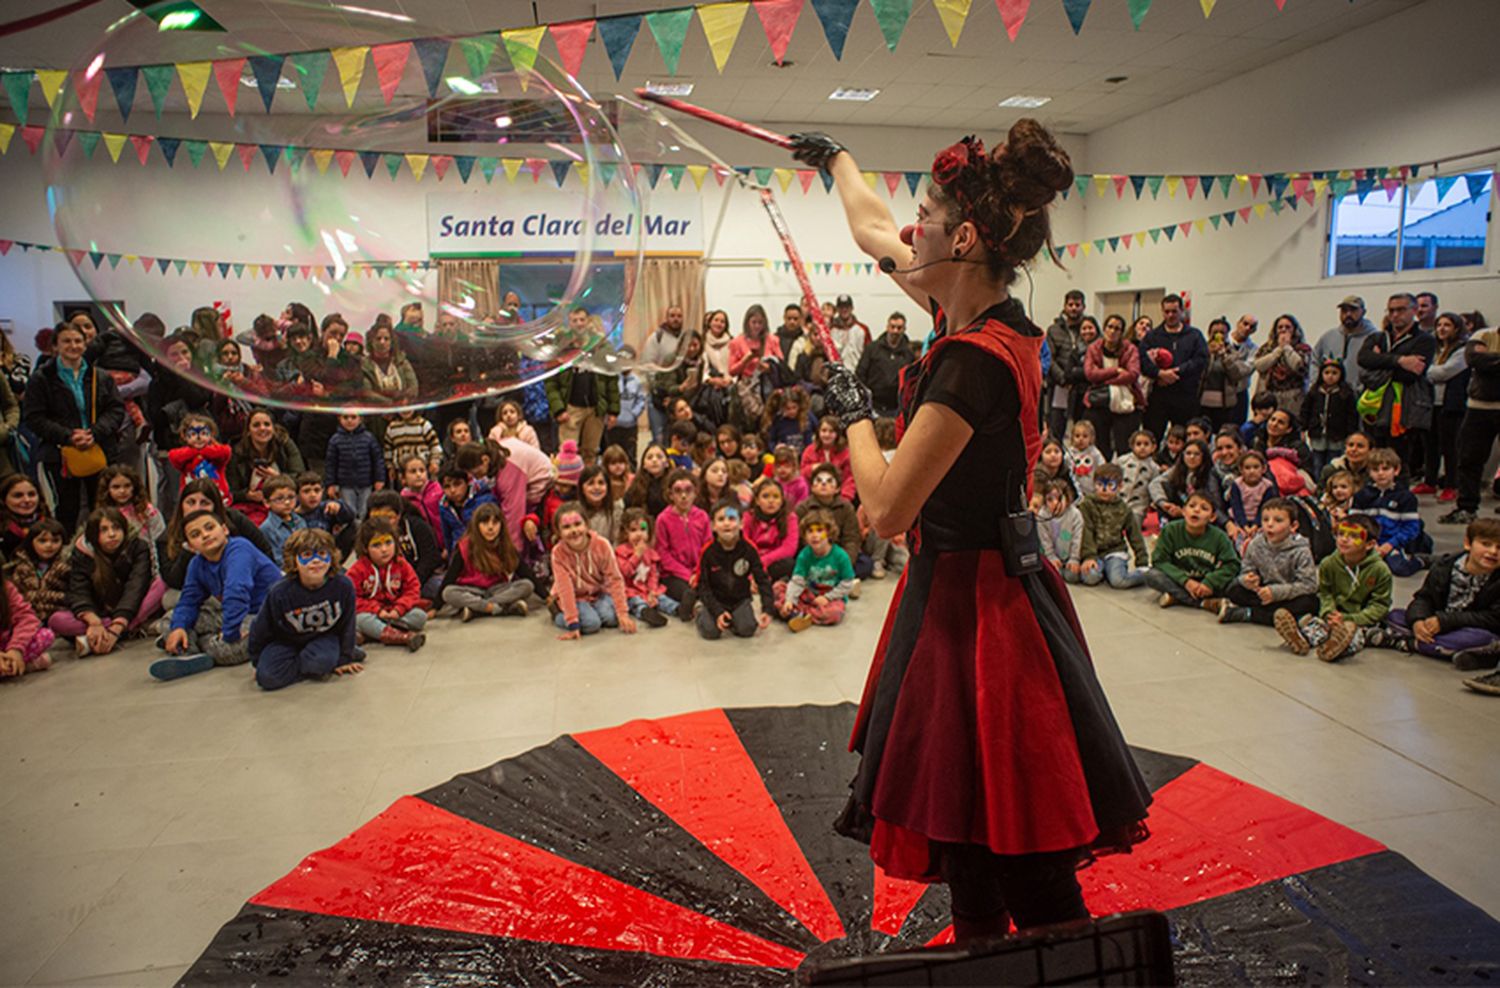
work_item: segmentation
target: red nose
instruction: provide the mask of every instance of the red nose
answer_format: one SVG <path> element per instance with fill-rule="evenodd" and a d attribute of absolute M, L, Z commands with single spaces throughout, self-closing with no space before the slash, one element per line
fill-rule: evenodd
<path fill-rule="evenodd" d="M 908 224 L 901 229 L 899 236 L 902 243 L 908 246 L 912 246 L 915 227 L 915 224 Z"/>

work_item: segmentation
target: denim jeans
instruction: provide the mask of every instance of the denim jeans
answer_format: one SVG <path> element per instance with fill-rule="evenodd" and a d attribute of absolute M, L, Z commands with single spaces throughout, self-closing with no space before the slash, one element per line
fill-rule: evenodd
<path fill-rule="evenodd" d="M 588 635 L 596 633 L 603 627 L 617 627 L 619 623 L 613 599 L 606 594 L 592 601 L 578 599 L 576 603 L 581 634 Z M 558 613 L 554 620 L 557 627 L 567 630 L 568 624 L 565 614 Z"/>
<path fill-rule="evenodd" d="M 1085 585 L 1094 586 L 1106 580 L 1112 588 L 1123 589 L 1136 587 L 1147 581 L 1147 571 L 1131 567 L 1126 553 L 1109 553 L 1097 561 L 1101 566 L 1091 571 L 1085 570 L 1081 572 L 1080 578 Z"/>
<path fill-rule="evenodd" d="M 669 617 L 676 616 L 679 609 L 679 602 L 665 594 L 658 594 L 656 608 L 663 615 Z M 649 605 L 644 598 L 637 596 L 632 596 L 627 598 L 628 611 L 633 618 L 640 618 Z"/>

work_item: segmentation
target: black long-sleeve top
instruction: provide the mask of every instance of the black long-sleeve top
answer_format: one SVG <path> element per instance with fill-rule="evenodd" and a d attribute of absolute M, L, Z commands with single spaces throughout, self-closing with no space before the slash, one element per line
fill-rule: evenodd
<path fill-rule="evenodd" d="M 769 614 L 775 610 L 771 583 L 757 550 L 744 539 L 740 537 L 732 548 L 726 548 L 716 536 L 707 546 L 700 557 L 697 586 L 698 597 L 712 616 L 716 618 L 751 598 L 752 581 L 761 598 L 763 612 Z"/>

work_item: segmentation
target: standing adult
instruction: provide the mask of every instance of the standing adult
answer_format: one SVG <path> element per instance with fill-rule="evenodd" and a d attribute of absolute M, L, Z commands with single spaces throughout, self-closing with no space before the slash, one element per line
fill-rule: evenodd
<path fill-rule="evenodd" d="M 639 363 L 647 368 L 672 368 L 678 361 L 683 351 L 684 309 L 680 303 L 672 303 L 665 308 L 662 319 L 657 329 L 648 337 L 643 346 Z M 665 442 L 667 429 L 670 419 L 669 409 L 659 407 L 654 399 L 648 402 L 648 419 L 653 442 L 660 444 Z M 655 376 L 664 371 L 651 371 L 642 383 L 655 394 Z"/>
<path fill-rule="evenodd" d="M 366 339 L 367 352 L 362 364 L 362 372 L 366 398 L 376 403 L 396 405 L 414 401 L 418 396 L 419 382 L 415 369 L 408 358 L 397 346 L 395 329 L 382 325 L 371 328 Z M 320 353 L 319 360 L 326 366 L 327 360 Z"/>
<path fill-rule="evenodd" d="M 1437 295 L 1430 291 L 1423 291 L 1415 294 L 1415 313 L 1416 325 L 1421 331 L 1435 335 L 1437 323 L 1439 316 L 1439 300 Z"/>
<path fill-rule="evenodd" d="M 1500 434 L 1500 329 L 1486 328 L 1472 334 L 1465 348 L 1465 359 L 1470 371 L 1466 409 L 1461 423 L 1457 441 L 1457 502 L 1455 508 L 1438 519 L 1443 524 L 1466 524 L 1474 520 L 1480 504 L 1482 475 L 1495 441 Z"/>
<path fill-rule="evenodd" d="M 1143 421 L 1145 428 L 1161 439 L 1170 423 L 1184 425 L 1198 414 L 1198 400 L 1202 375 L 1208 364 L 1208 350 L 1202 332 L 1182 319 L 1183 301 L 1180 295 L 1168 294 L 1162 301 L 1162 323 L 1147 333 L 1140 345 L 1142 373 L 1153 383 Z"/>
<path fill-rule="evenodd" d="M 20 423 L 20 403 L 12 391 L 5 375 L 0 375 L 0 477 L 20 471 L 23 465 L 14 454 L 16 448 L 14 442 Z"/>
<path fill-rule="evenodd" d="M 906 334 L 907 321 L 903 312 L 895 311 L 888 317 L 885 332 L 864 350 L 855 373 L 860 382 L 871 392 L 877 414 L 883 417 L 894 417 L 898 412 L 900 375 L 902 370 L 917 359 L 916 347 Z"/>
<path fill-rule="evenodd" d="M 1413 433 L 1427 430 L 1431 425 L 1432 391 L 1424 373 L 1432 361 L 1436 347 L 1435 338 L 1417 328 L 1415 320 L 1415 298 L 1409 293 L 1395 293 L 1387 302 L 1385 329 L 1366 339 L 1358 356 L 1365 391 L 1385 388 L 1379 408 L 1367 431 L 1376 445 L 1396 449 L 1405 465 Z"/>
<path fill-rule="evenodd" d="M 1070 407 L 1072 407 L 1072 382 L 1082 370 L 1086 347 L 1079 341 L 1086 299 L 1082 291 L 1074 289 L 1066 293 L 1062 310 L 1047 329 L 1046 338 L 1051 358 L 1046 377 L 1048 385 L 1046 395 L 1048 433 L 1053 437 L 1065 442 Z"/>
<path fill-rule="evenodd" d="M 830 334 L 838 353 L 838 362 L 851 371 L 857 367 L 864 349 L 873 340 L 870 328 L 855 316 L 852 297 L 847 294 L 841 294 L 836 298 L 833 316 L 830 322 Z"/>
<path fill-rule="evenodd" d="M 146 413 L 152 432 L 151 452 L 156 464 L 159 478 L 155 503 L 164 516 L 170 516 L 176 507 L 182 477 L 169 460 L 169 452 L 183 444 L 179 430 L 182 417 L 192 413 L 212 416 L 215 393 L 188 377 L 193 371 L 193 348 L 195 341 L 189 334 L 177 332 L 164 340 L 164 357 L 156 366 L 147 394 Z"/>
<path fill-rule="evenodd" d="M 790 362 L 793 358 L 794 347 L 802 336 L 804 331 L 804 313 L 802 307 L 795 302 L 785 305 L 782 323 L 775 332 L 785 361 Z"/>
<path fill-rule="evenodd" d="M 39 459 L 56 495 L 55 517 L 71 531 L 92 508 L 98 474 L 115 455 L 117 435 L 125 420 L 124 404 L 110 375 L 90 365 L 83 355 L 87 344 L 83 330 L 69 322 L 56 333 L 57 357 L 40 365 L 26 388 L 23 419 L 41 442 Z"/>
<path fill-rule="evenodd" d="M 1256 394 L 1269 394 L 1275 398 L 1277 407 L 1295 416 L 1300 413 L 1308 382 L 1311 348 L 1306 344 L 1300 324 L 1292 315 L 1282 314 L 1274 321 L 1270 337 L 1265 345 L 1260 348 L 1254 360 L 1254 367 L 1258 374 Z"/>
<path fill-rule="evenodd" d="M 1258 319 L 1252 315 L 1247 313 L 1242 315 L 1230 332 L 1227 347 L 1237 360 L 1243 363 L 1247 372 L 1240 382 L 1230 423 L 1238 426 L 1244 423 L 1249 415 L 1251 379 L 1253 375 L 1253 360 L 1258 348 L 1253 338 L 1258 328 Z"/>
<path fill-rule="evenodd" d="M 1083 357 L 1083 368 L 1089 384 L 1085 397 L 1088 419 L 1094 426 L 1096 442 L 1102 454 L 1109 460 L 1129 449 L 1130 436 L 1140 427 L 1145 401 L 1140 382 L 1140 351 L 1126 339 L 1126 326 L 1122 316 L 1112 315 L 1106 318 L 1100 338 L 1090 344 Z"/>
<path fill-rule="evenodd" d="M 752 431 L 757 428 L 764 408 L 766 373 L 772 366 L 772 361 L 781 362 L 783 355 L 776 335 L 770 332 L 767 315 L 763 307 L 757 303 L 747 308 L 742 324 L 742 334 L 730 341 L 728 370 L 735 383 L 735 402 L 740 428 Z"/>
<path fill-rule="evenodd" d="M 1314 347 L 1313 364 L 1320 367 L 1330 358 L 1339 360 L 1345 368 L 1348 383 L 1357 396 L 1362 390 L 1362 371 L 1357 358 L 1366 340 L 1379 332 L 1376 326 L 1366 318 L 1366 307 L 1363 299 L 1355 295 L 1348 295 L 1338 305 L 1339 325 L 1325 332 Z"/>
<path fill-rule="evenodd" d="M 693 408 L 706 417 L 716 427 L 728 421 L 731 403 L 733 378 L 729 370 L 729 348 L 732 340 L 728 315 L 724 310 L 712 310 L 705 314 L 703 340 L 703 369 Z"/>
<path fill-rule="evenodd" d="M 1410 488 L 1415 495 L 1438 493 L 1439 500 L 1453 500 L 1456 494 L 1458 432 L 1464 415 L 1467 388 L 1470 375 L 1465 354 L 1468 333 L 1462 317 L 1454 313 L 1441 313 L 1436 320 L 1434 363 L 1426 371 L 1433 388 L 1434 422 L 1426 443 L 1424 481 Z"/>
<path fill-rule="evenodd" d="M 591 465 L 598 455 L 604 430 L 614 426 L 620 411 L 619 379 L 615 376 L 602 374 L 573 365 L 546 379 L 546 392 L 551 412 L 558 425 L 560 441 L 575 440 L 586 464 Z M 576 339 L 586 339 L 590 335 L 588 311 L 576 306 L 569 312 L 569 327 Z"/>
<path fill-rule="evenodd" d="M 884 200 L 867 186 L 853 158 L 827 135 L 794 136 L 798 159 L 832 173 L 856 242 L 871 258 L 904 257 L 912 270 L 891 276 L 918 304 L 936 311 L 938 339 L 905 377 L 901 406 L 902 439 L 888 464 L 875 435 L 869 394 L 845 368 L 832 367 L 826 405 L 846 425 L 853 471 L 864 510 L 881 538 L 914 529 L 913 552 L 856 719 L 852 747 L 862 755 L 850 802 L 836 825 L 842 834 L 870 842 L 872 859 L 893 877 L 950 885 L 955 935 L 960 944 L 1018 928 L 1087 917 L 1075 870 L 1094 853 L 1122 849 L 1143 838 L 1148 795 L 1093 671 L 1062 581 L 1050 564 L 1007 563 L 1007 511 L 1025 516 L 1025 485 L 1040 451 L 1038 416 L 1042 332 L 1008 291 L 1018 269 L 1051 240 L 1046 206 L 1074 180 L 1068 157 L 1037 122 L 1021 119 L 992 156 L 972 137 L 939 153 L 915 222 L 899 232 Z"/>
<path fill-rule="evenodd" d="M 16 349 L 11 339 L 10 329 L 0 329 L 0 375 L 5 378 L 13 393 L 18 399 L 23 397 L 26 386 L 32 372 L 32 364 L 30 358 Z"/>
<path fill-rule="evenodd" d="M 1236 346 L 1233 340 L 1233 333 L 1227 320 L 1221 317 L 1210 322 L 1207 334 L 1208 361 L 1203 377 L 1202 391 L 1200 398 L 1203 412 L 1210 421 L 1214 432 L 1226 424 L 1238 425 L 1244 420 L 1236 418 L 1239 397 L 1242 388 L 1246 387 L 1253 372 L 1252 358 L 1247 355 L 1244 347 Z"/>

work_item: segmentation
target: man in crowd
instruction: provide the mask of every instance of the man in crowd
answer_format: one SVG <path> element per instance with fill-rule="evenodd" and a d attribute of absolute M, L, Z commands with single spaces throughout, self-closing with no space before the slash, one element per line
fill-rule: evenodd
<path fill-rule="evenodd" d="M 1357 396 L 1361 390 L 1361 370 L 1357 359 L 1366 340 L 1371 336 L 1378 333 L 1377 327 L 1365 317 L 1365 304 L 1361 296 L 1349 295 L 1338 304 L 1339 325 L 1327 331 L 1319 340 L 1314 349 L 1312 367 L 1320 367 L 1327 359 L 1337 359 L 1343 364 L 1346 380 Z"/>
<path fill-rule="evenodd" d="M 776 330 L 776 334 L 784 359 L 789 360 L 795 345 L 803 335 L 804 327 L 804 315 L 802 307 L 794 302 L 789 304 L 784 308 L 783 322 Z"/>
<path fill-rule="evenodd" d="M 1443 524 L 1467 524 L 1475 520 L 1480 503 L 1484 469 L 1496 439 L 1500 434 L 1500 329 L 1488 328 L 1475 332 L 1465 348 L 1466 362 L 1472 373 L 1465 410 L 1457 441 L 1457 502 L 1455 508 L 1437 519 Z"/>
<path fill-rule="evenodd" d="M 683 348 L 684 309 L 681 304 L 673 303 L 667 306 L 658 329 L 649 336 L 642 347 L 640 363 L 647 367 L 668 367 L 676 361 Z M 670 416 L 668 410 L 657 408 L 655 401 L 647 401 L 648 419 L 653 442 L 664 444 Z M 649 375 L 640 383 L 650 394 L 651 381 Z"/>
<path fill-rule="evenodd" d="M 1252 365 L 1258 347 L 1253 338 L 1258 328 L 1258 319 L 1249 313 L 1242 315 L 1230 332 L 1227 347 L 1235 359 L 1243 364 Z M 1239 425 L 1245 422 L 1249 413 L 1251 381 L 1252 375 L 1247 373 L 1241 382 L 1241 388 L 1238 393 L 1233 415 L 1233 424 Z"/>
<path fill-rule="evenodd" d="M 898 311 L 890 314 L 884 334 L 865 348 L 856 371 L 856 376 L 871 392 L 876 413 L 881 416 L 896 416 L 899 401 L 899 379 L 901 370 L 917 358 L 915 346 L 906 334 L 906 316 Z"/>
<path fill-rule="evenodd" d="M 834 316 L 831 322 L 830 330 L 834 345 L 838 349 L 839 361 L 847 368 L 853 371 L 857 368 L 864 349 L 871 341 L 872 337 L 868 326 L 857 319 L 854 313 L 852 297 L 843 293 L 836 298 Z"/>
<path fill-rule="evenodd" d="M 1069 380 L 1082 365 L 1084 349 L 1079 339 L 1086 298 L 1082 291 L 1075 289 L 1066 293 L 1062 311 L 1046 331 L 1046 340 L 1051 357 L 1051 363 L 1046 375 L 1048 385 L 1045 403 L 1048 429 L 1052 436 L 1058 437 L 1066 435 L 1070 400 Z"/>
<path fill-rule="evenodd" d="M 1402 386 L 1400 404 L 1403 420 L 1400 434 L 1396 436 L 1391 419 L 1396 396 L 1387 394 L 1376 422 L 1365 429 L 1377 446 L 1395 449 L 1405 463 L 1413 429 L 1425 430 L 1430 425 L 1431 387 L 1424 374 L 1435 354 L 1436 339 L 1416 326 L 1416 300 L 1410 293 L 1396 293 L 1389 298 L 1386 312 L 1387 330 L 1368 336 L 1359 352 L 1358 363 L 1368 382 L 1375 376 Z M 1413 415 L 1425 403 L 1429 421 L 1414 420 Z"/>
<path fill-rule="evenodd" d="M 1417 326 L 1424 332 L 1435 335 L 1439 303 L 1438 296 L 1429 290 L 1415 294 L 1416 304 L 1415 310 Z"/>
<path fill-rule="evenodd" d="M 557 422 L 560 441 L 575 440 L 586 465 L 593 464 L 599 453 L 601 439 L 605 430 L 614 427 L 620 408 L 619 377 L 601 374 L 571 366 L 546 380 L 546 392 L 553 418 Z M 569 328 L 577 340 L 589 336 L 589 313 L 583 307 L 575 307 L 569 313 Z"/>
<path fill-rule="evenodd" d="M 1162 323 L 1148 333 L 1140 344 L 1142 373 L 1154 382 L 1144 417 L 1143 428 L 1161 437 L 1169 424 L 1184 424 L 1199 415 L 1199 384 L 1208 361 L 1207 343 L 1201 331 L 1183 320 L 1183 300 L 1178 294 L 1169 294 L 1162 301 Z"/>

